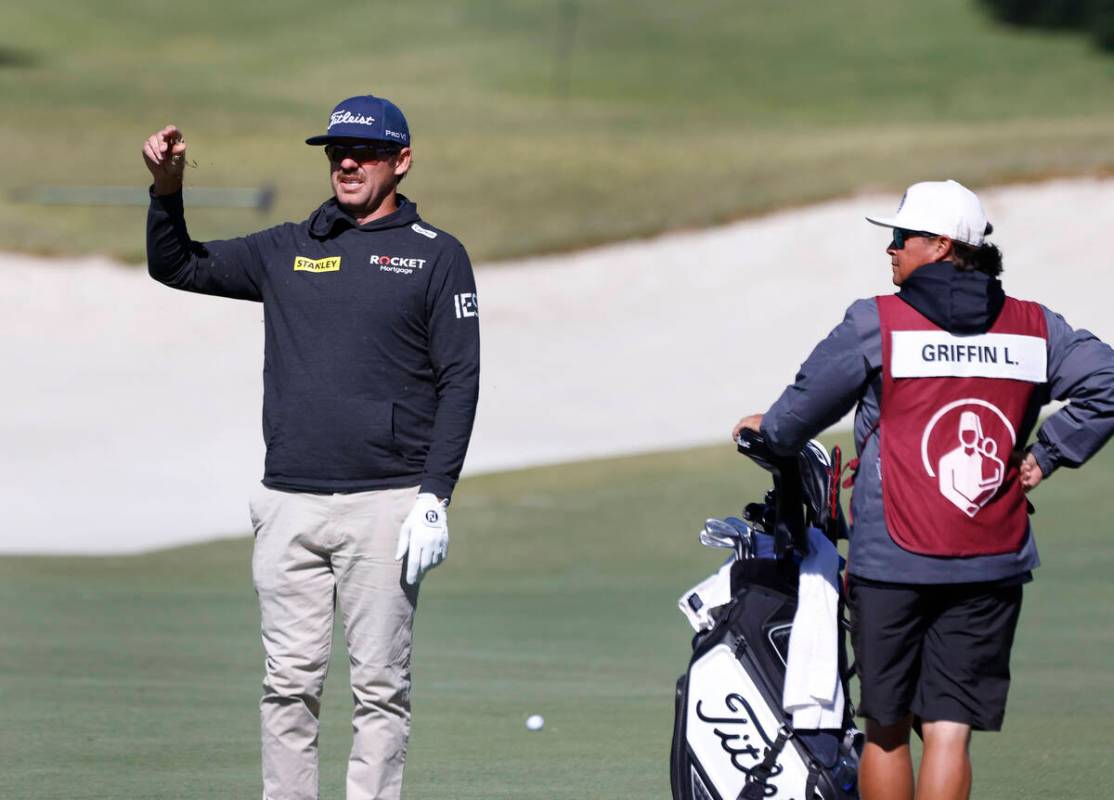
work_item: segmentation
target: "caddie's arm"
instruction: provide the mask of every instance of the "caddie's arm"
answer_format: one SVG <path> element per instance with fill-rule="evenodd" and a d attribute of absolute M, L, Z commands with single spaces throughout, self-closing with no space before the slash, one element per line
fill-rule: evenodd
<path fill-rule="evenodd" d="M 261 259 L 251 237 L 203 243 L 191 241 L 185 221 L 182 194 L 183 176 L 187 161 L 187 144 L 177 126 L 169 125 L 147 138 L 142 149 L 143 160 L 152 177 L 147 225 L 147 250 L 149 274 L 158 281 L 174 288 L 206 294 L 258 301 L 262 299 L 260 287 L 263 274 Z"/>
<path fill-rule="evenodd" d="M 783 455 L 795 454 L 807 442 L 838 421 L 852 409 L 877 371 L 872 368 L 866 355 L 865 339 L 871 335 L 871 327 L 863 324 L 873 315 L 877 320 L 877 312 L 871 310 L 872 300 L 859 300 L 849 308 L 843 320 L 819 343 L 801 366 L 794 380 L 761 418 L 760 430 L 775 451 Z"/>
<path fill-rule="evenodd" d="M 1037 440 L 1028 451 L 1045 479 L 1060 466 L 1075 468 L 1086 462 L 1114 435 L 1114 349 L 1086 330 L 1075 330 L 1059 315 L 1045 309 L 1045 316 L 1048 329 L 1048 393 L 1051 399 L 1069 401 L 1067 405 L 1048 417 L 1038 429 Z"/>

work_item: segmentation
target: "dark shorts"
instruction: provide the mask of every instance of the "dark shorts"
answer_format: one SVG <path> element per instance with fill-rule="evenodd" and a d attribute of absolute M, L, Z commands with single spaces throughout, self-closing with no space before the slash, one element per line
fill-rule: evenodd
<path fill-rule="evenodd" d="M 1001 730 L 1010 680 L 1009 660 L 1022 601 L 1022 585 L 982 584 L 937 585 L 884 584 L 851 577 L 849 597 L 853 646 L 861 685 L 860 715 L 883 725 L 893 724 L 912 714 L 921 721 L 951 721 L 969 724 L 974 730 Z"/>

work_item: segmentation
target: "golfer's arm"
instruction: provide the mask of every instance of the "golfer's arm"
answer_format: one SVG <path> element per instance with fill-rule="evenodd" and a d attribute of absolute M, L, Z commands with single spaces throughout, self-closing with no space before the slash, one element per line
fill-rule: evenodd
<path fill-rule="evenodd" d="M 432 287 L 430 299 L 430 356 L 435 375 L 438 403 L 420 490 L 430 492 L 441 498 L 449 498 L 458 479 L 466 455 L 478 402 L 480 353 L 478 311 L 474 303 L 476 288 L 471 266 L 463 247 L 450 260 L 436 287 Z M 459 299 L 462 295 L 473 299 L 470 303 Z"/>
<path fill-rule="evenodd" d="M 181 192 L 165 195 L 152 194 L 147 218 L 147 243 L 148 271 L 153 278 L 170 287 L 205 294 L 258 301 L 262 299 L 260 288 L 262 270 L 260 257 L 250 238 L 244 238 L 203 243 L 191 241 L 186 225 Z"/>
<path fill-rule="evenodd" d="M 1088 331 L 1072 329 L 1062 317 L 1045 309 L 1049 335 L 1049 389 L 1052 399 L 1067 400 L 1068 404 L 1046 419 L 1039 429 L 1031 451 L 1045 479 L 1059 466 L 1079 467 L 1101 448 L 1114 433 L 1114 350 Z"/>
<path fill-rule="evenodd" d="M 798 451 L 806 442 L 837 422 L 852 409 L 864 391 L 872 370 L 867 354 L 870 336 L 878 337 L 869 324 L 870 315 L 877 319 L 876 303 L 870 300 L 856 302 L 848 310 L 843 320 L 824 340 L 820 342 L 801 366 L 792 384 L 788 386 L 763 417 L 762 432 L 775 450 L 788 454 Z"/>

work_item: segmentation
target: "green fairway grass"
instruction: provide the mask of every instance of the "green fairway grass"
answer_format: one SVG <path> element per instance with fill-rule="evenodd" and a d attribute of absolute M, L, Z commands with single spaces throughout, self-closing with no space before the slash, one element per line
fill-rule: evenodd
<path fill-rule="evenodd" d="M 691 630 L 674 605 L 680 593 L 716 568 L 723 552 L 701 548 L 695 535 L 706 516 L 736 513 L 742 501 L 759 498 L 767 484 L 765 475 L 727 446 L 470 478 L 462 483 L 451 510 L 452 557 L 423 584 L 416 634 L 413 743 L 407 768 L 407 799 L 669 798 L 668 765 L 674 680 L 687 663 Z M 0 759 L 0 796 L 7 799 L 248 798 L 259 794 L 257 705 L 263 660 L 250 575 L 249 537 L 129 557 L 95 558 L 0 558 Z M 1107 520 L 1114 451 L 1107 451 L 1080 473 L 1062 471 L 1034 494 L 1043 565 L 1027 592 L 1013 663 L 1014 680 L 1004 733 L 975 736 L 975 798 L 1098 798 L 1114 749 L 1109 719 L 1114 710 L 1113 544 Z M 321 739 L 323 798 L 341 798 L 350 724 L 346 665 L 339 636 L 324 702 Z M 530 713 L 545 715 L 545 730 L 529 734 L 523 724 Z"/>
<path fill-rule="evenodd" d="M 616 0 L 483 0 L 389 4 L 340 1 L 320 9 L 300 2 L 155 4 L 133 0 L 37 0 L 0 9 L 0 136 L 5 158 L 0 184 L 0 248 L 71 254 L 106 252 L 141 261 L 143 208 L 44 206 L 15 202 L 15 190 L 96 185 L 145 187 L 142 139 L 169 121 L 181 125 L 192 148 L 186 187 L 276 187 L 277 204 L 268 215 L 246 210 L 192 210 L 189 217 L 197 239 L 221 238 L 305 215 L 329 194 L 325 158 L 300 142 L 323 129 L 334 101 L 370 90 L 396 99 L 409 114 L 416 150 L 414 172 L 403 186 L 430 220 L 457 233 L 483 261 L 705 225 L 866 189 L 898 190 L 912 180 L 951 175 L 973 185 L 1108 170 L 1114 163 L 1114 62 L 1079 36 L 1010 30 L 993 23 L 972 0 L 853 0 L 788 4 L 780 0 Z"/>

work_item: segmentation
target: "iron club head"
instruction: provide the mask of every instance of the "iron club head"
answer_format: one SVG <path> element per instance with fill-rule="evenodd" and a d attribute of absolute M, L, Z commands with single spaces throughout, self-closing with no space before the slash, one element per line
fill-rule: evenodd
<path fill-rule="evenodd" d="M 709 547 L 735 549 L 741 535 L 734 527 L 720 519 L 707 519 L 700 532 L 699 537 L 702 544 Z"/>

